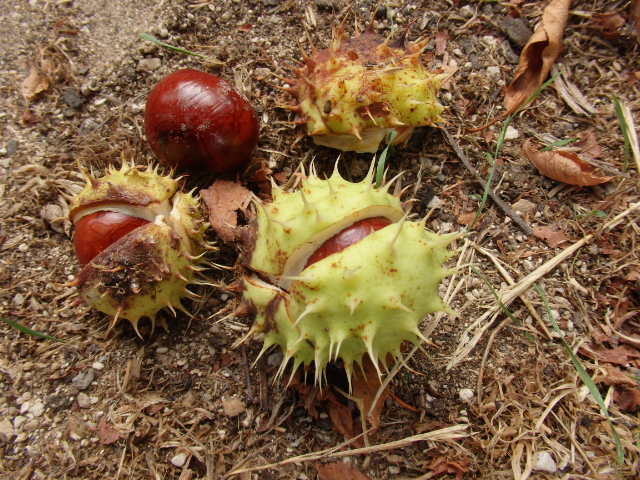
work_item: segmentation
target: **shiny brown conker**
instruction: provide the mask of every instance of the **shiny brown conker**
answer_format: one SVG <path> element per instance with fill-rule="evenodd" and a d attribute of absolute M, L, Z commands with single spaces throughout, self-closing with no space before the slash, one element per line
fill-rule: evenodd
<path fill-rule="evenodd" d="M 96 256 L 119 239 L 134 229 L 147 223 L 147 220 L 118 212 L 110 211 L 100 211 L 82 217 L 75 225 L 74 245 L 77 256 L 81 264 L 86 265 Z"/>
<path fill-rule="evenodd" d="M 145 112 L 145 130 L 148 142 L 160 162 L 180 170 L 203 170 L 215 173 L 223 173 L 243 169 L 248 163 L 257 143 L 259 128 L 257 117 L 252 106 L 224 80 L 214 75 L 195 70 L 186 69 L 177 71 L 163 78 L 152 90 L 148 97 Z"/>
<path fill-rule="evenodd" d="M 356 243 L 372 233 L 392 223 L 389 219 L 382 217 L 374 217 L 361 220 L 342 230 L 338 233 L 324 242 L 308 259 L 305 268 L 312 264 L 321 260 L 332 254 L 340 252 L 351 245 Z"/>

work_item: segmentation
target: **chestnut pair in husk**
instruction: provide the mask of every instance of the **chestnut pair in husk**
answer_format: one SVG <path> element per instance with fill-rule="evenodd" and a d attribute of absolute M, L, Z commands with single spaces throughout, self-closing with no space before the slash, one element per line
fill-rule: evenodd
<path fill-rule="evenodd" d="M 390 185 L 375 187 L 372 168 L 364 180 L 354 183 L 343 179 L 336 169 L 329 179 L 320 179 L 313 171 L 304 177 L 297 191 L 285 191 L 274 185 L 272 202 L 253 201 L 256 213 L 246 251 L 243 283 L 243 303 L 257 316 L 251 333 L 264 335 L 263 351 L 276 344 L 285 352 L 279 376 L 291 360 L 294 368 L 315 366 L 315 381 L 321 384 L 327 363 L 340 358 L 348 374 L 369 355 L 376 368 L 384 368 L 388 359 L 399 356 L 402 341 L 420 342 L 419 324 L 426 314 L 445 308 L 437 292 L 440 281 L 449 272 L 441 266 L 451 253 L 446 247 L 456 235 L 438 235 L 425 230 L 423 222 L 410 221 L 398 196 L 389 192 Z M 141 317 L 155 318 L 161 308 L 183 309 L 181 298 L 192 295 L 187 285 L 204 281 L 200 260 L 209 246 L 204 239 L 205 227 L 196 197 L 179 191 L 177 181 L 149 169 L 126 165 L 98 179 L 89 176 L 86 188 L 76 199 L 71 214 L 76 227 L 76 248 L 81 262 L 85 264 L 77 279 L 83 298 L 115 319 L 124 318 L 136 326 Z M 405 139 L 414 127 L 437 122 L 441 108 L 434 97 L 441 78 L 426 71 L 418 60 L 424 44 L 411 45 L 407 50 L 392 48 L 371 33 L 348 41 L 338 38 L 331 47 L 308 58 L 292 90 L 299 102 L 295 109 L 317 143 L 347 150 L 372 151 L 392 129 Z M 243 167 L 255 146 L 258 130 L 255 114 L 247 102 L 221 79 L 187 69 L 168 76 L 150 94 L 145 115 L 145 127 L 150 144 L 160 161 L 173 167 L 225 172 Z M 96 238 L 85 244 L 84 236 Z"/>

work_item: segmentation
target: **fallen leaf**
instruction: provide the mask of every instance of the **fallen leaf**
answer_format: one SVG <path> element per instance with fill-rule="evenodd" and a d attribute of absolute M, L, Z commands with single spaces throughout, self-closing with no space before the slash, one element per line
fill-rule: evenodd
<path fill-rule="evenodd" d="M 101 444 L 107 445 L 117 442 L 121 437 L 121 433 L 112 425 L 102 418 L 98 424 L 96 432 L 98 438 Z"/>
<path fill-rule="evenodd" d="M 34 66 L 32 66 L 28 75 L 23 81 L 21 85 L 21 92 L 26 101 L 30 102 L 36 98 L 41 93 L 45 91 L 49 88 L 49 80 L 39 69 Z"/>
<path fill-rule="evenodd" d="M 624 280 L 629 281 L 640 281 L 640 268 L 634 268 L 636 269 L 632 269 L 625 275 Z"/>
<path fill-rule="evenodd" d="M 237 212 L 245 210 L 249 203 L 251 198 L 251 192 L 243 186 L 235 182 L 224 180 L 216 180 L 211 186 L 201 192 L 201 196 L 209 211 L 209 221 L 212 228 L 224 242 L 230 242 L 236 240 L 240 235 L 237 226 L 238 219 Z"/>
<path fill-rule="evenodd" d="M 472 212 L 464 212 L 459 215 L 458 214 L 457 220 L 459 224 L 468 226 L 472 223 L 476 216 L 476 212 L 470 211 Z"/>
<path fill-rule="evenodd" d="M 355 399 L 362 416 L 367 418 L 373 430 L 377 430 L 380 425 L 380 419 L 386 400 L 389 396 L 389 392 L 385 389 L 381 394 L 373 409 L 372 408 L 373 402 L 378 391 L 381 385 L 381 380 L 377 370 L 369 358 L 365 357 L 361 370 L 355 370 L 352 378 L 353 398 Z"/>
<path fill-rule="evenodd" d="M 634 387 L 638 384 L 634 379 L 627 374 L 621 369 L 613 365 L 607 364 L 602 364 L 606 373 L 597 375 L 593 380 L 598 383 L 601 382 L 609 386 L 613 385 L 630 387 Z"/>
<path fill-rule="evenodd" d="M 614 395 L 614 401 L 619 407 L 622 411 L 629 412 L 636 412 L 640 407 L 640 390 L 635 388 L 631 389 L 623 388 L 619 390 L 615 390 Z"/>
<path fill-rule="evenodd" d="M 602 176 L 596 173 L 596 168 L 583 160 L 576 154 L 572 152 L 559 150 L 549 151 L 540 151 L 536 149 L 531 140 L 527 140 L 522 147 L 522 151 L 525 157 L 544 175 L 555 180 L 572 185 L 583 186 L 591 186 L 601 184 L 607 182 L 614 177 L 609 176 Z"/>
<path fill-rule="evenodd" d="M 316 465 L 319 480 L 372 480 L 367 476 L 354 467 L 344 462 L 333 462 L 335 463 L 319 464 Z"/>
<path fill-rule="evenodd" d="M 603 150 L 597 141 L 595 133 L 593 129 L 588 129 L 583 132 L 579 134 L 581 140 L 577 144 L 581 151 L 580 153 L 594 159 L 600 158 L 603 154 Z"/>
<path fill-rule="evenodd" d="M 626 22 L 624 17 L 614 12 L 608 12 L 610 13 L 595 14 L 592 18 L 592 27 L 602 33 L 605 38 L 612 39 L 618 37 L 622 28 Z"/>
<path fill-rule="evenodd" d="M 603 362 L 624 366 L 628 365 L 631 360 L 635 358 L 640 358 L 640 352 L 627 346 L 620 346 L 608 349 L 603 347 L 598 348 L 591 346 L 581 346 L 578 351 L 582 355 L 589 358 Z"/>
<path fill-rule="evenodd" d="M 327 409 L 330 420 L 331 419 L 334 429 L 348 439 L 352 438 L 356 435 L 352 412 L 348 405 L 341 403 L 332 391 L 327 393 L 328 405 Z"/>
<path fill-rule="evenodd" d="M 545 241 L 550 247 L 555 248 L 565 242 L 570 241 L 562 231 L 555 230 L 548 226 L 540 226 L 534 228 L 533 231 L 534 236 Z"/>
<path fill-rule="evenodd" d="M 434 474 L 429 478 L 434 478 L 444 474 L 450 474 L 455 475 L 455 480 L 463 480 L 464 476 L 469 470 L 470 461 L 466 458 L 456 461 L 448 459 L 444 457 L 438 457 L 430 464 L 428 468 Z"/>
<path fill-rule="evenodd" d="M 552 0 L 544 10 L 541 22 L 523 49 L 512 82 L 506 87 L 505 96 L 506 115 L 513 113 L 528 99 L 545 80 L 562 49 L 562 41 L 564 29 L 567 21 L 569 8 L 572 0 Z"/>

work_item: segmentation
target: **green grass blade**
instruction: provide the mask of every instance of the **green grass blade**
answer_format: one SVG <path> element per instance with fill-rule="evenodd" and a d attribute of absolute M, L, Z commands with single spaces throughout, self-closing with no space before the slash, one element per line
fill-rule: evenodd
<path fill-rule="evenodd" d="M 628 163 L 630 160 L 632 155 L 631 144 L 630 131 L 629 126 L 624 115 L 622 106 L 619 98 L 614 96 L 613 100 L 615 112 L 618 120 L 623 137 L 624 141 L 625 163 L 625 169 L 629 168 L 628 167 Z"/>
<path fill-rule="evenodd" d="M 184 54 L 197 57 L 208 60 L 206 56 L 186 49 L 181 47 L 177 47 L 167 43 L 150 34 L 146 33 L 140 33 L 140 38 L 144 39 L 164 48 Z"/>
<path fill-rule="evenodd" d="M 29 328 L 24 326 L 17 322 L 8 318 L 0 317 L 0 320 L 4 322 L 16 330 L 31 336 L 38 338 L 46 339 L 52 341 L 64 343 L 64 341 L 58 338 L 44 333 L 39 331 L 33 330 Z"/>
<path fill-rule="evenodd" d="M 578 138 L 567 138 L 569 139 L 564 139 L 553 142 L 547 145 L 543 148 L 542 147 L 542 151 L 550 151 L 556 148 L 560 148 L 572 143 L 578 141 Z"/>
<path fill-rule="evenodd" d="M 376 170 L 376 188 L 381 188 L 383 181 L 386 161 L 391 144 L 396 137 L 398 133 L 393 129 L 389 134 L 386 141 L 386 145 L 379 157 Z"/>
<path fill-rule="evenodd" d="M 570 358 L 576 371 L 584 384 L 586 385 L 592 396 L 596 401 L 600 408 L 602 413 L 607 417 L 609 423 L 616 448 L 616 459 L 619 464 L 623 464 L 625 453 L 618 433 L 611 419 L 603 398 L 595 383 L 569 344 L 561 337 L 560 339 L 563 346 Z M 543 301 L 547 315 L 554 331 L 560 334 L 563 334 L 556 320 L 551 313 L 546 295 L 541 286 L 535 283 L 534 288 Z"/>

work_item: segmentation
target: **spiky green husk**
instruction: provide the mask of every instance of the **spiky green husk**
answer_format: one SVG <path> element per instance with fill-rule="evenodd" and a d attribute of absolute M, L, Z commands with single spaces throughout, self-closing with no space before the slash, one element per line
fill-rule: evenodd
<path fill-rule="evenodd" d="M 306 200 L 297 192 L 277 191 L 273 203 L 258 206 L 256 245 L 248 267 L 261 275 L 248 275 L 244 281 L 244 299 L 255 307 L 256 317 L 253 331 L 264 333 L 264 351 L 272 345 L 280 345 L 285 355 L 279 374 L 283 372 L 288 362 L 292 360 L 294 372 L 300 365 L 315 366 L 316 383 L 322 382 L 323 371 L 329 361 L 341 359 L 349 377 L 355 364 L 361 364 L 364 355 L 368 355 L 376 366 L 386 366 L 386 359 L 399 356 L 402 341 L 417 343 L 421 338 L 419 323 L 426 314 L 445 308 L 438 294 L 438 284 L 449 272 L 441 265 L 451 254 L 446 247 L 456 235 L 439 235 L 425 230 L 423 223 L 406 221 L 398 199 L 383 189 L 373 188 L 370 175 L 361 183 L 349 183 L 335 172 L 329 180 L 321 180 L 313 175 L 301 182 Z M 380 216 L 378 212 L 380 205 L 394 223 L 371 234 L 358 242 L 305 268 L 306 259 L 324 240 L 360 219 Z M 292 266 L 283 257 L 297 255 L 303 257 Z M 300 248 L 309 253 L 300 255 Z"/>
<path fill-rule="evenodd" d="M 209 246 L 203 237 L 207 225 L 203 222 L 198 199 L 188 193 L 179 192 L 179 182 L 169 176 L 161 176 L 151 167 L 144 169 L 125 163 L 120 170 L 111 168 L 105 176 L 97 179 L 89 175 L 85 188 L 73 201 L 72 217 L 77 221 L 84 215 L 103 210 L 117 211 L 147 219 L 149 223 L 135 229 L 112 244 L 81 269 L 75 282 L 84 301 L 98 310 L 112 316 L 112 327 L 120 319 L 127 319 L 138 333 L 139 319 L 148 318 L 154 327 L 159 310 L 167 308 L 175 314 L 177 309 L 187 312 L 182 303 L 183 298 L 195 296 L 188 289 L 189 284 L 200 283 L 198 276 L 200 259 Z M 166 327 L 164 319 L 160 317 L 160 322 Z"/>
<path fill-rule="evenodd" d="M 430 72 L 421 63 L 420 56 L 427 42 L 423 41 L 408 45 L 406 49 L 390 47 L 381 37 L 373 33 L 363 33 L 347 41 L 339 31 L 329 49 L 319 51 L 306 59 L 304 67 L 297 71 L 298 79 L 292 93 L 297 97 L 300 122 L 306 123 L 307 131 L 318 144 L 340 149 L 361 152 L 375 152 L 384 138 L 393 130 L 397 131 L 396 143 L 406 140 L 411 134 L 413 127 L 431 125 L 441 120 L 440 115 L 443 110 L 437 99 L 437 94 L 444 76 Z"/>

